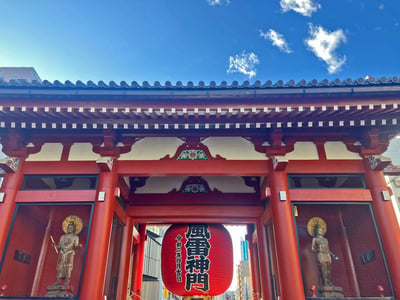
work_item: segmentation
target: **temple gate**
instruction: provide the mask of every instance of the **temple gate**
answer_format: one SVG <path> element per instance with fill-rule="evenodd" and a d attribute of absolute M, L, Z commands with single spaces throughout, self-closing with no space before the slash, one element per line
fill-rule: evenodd
<path fill-rule="evenodd" d="M 249 244 L 253 299 L 302 300 L 308 298 L 351 297 L 355 299 L 372 299 L 383 296 L 387 299 L 398 299 L 400 292 L 400 231 L 383 171 L 391 161 L 382 155 L 399 131 L 400 84 L 397 77 L 365 80 L 293 82 L 226 84 L 172 84 L 103 83 L 4 83 L 0 83 L 0 142 L 7 157 L 0 161 L 4 176 L 0 192 L 0 277 L 1 299 L 35 299 L 47 297 L 82 299 L 126 299 L 128 294 L 140 300 L 146 224 L 209 223 L 246 225 Z"/>

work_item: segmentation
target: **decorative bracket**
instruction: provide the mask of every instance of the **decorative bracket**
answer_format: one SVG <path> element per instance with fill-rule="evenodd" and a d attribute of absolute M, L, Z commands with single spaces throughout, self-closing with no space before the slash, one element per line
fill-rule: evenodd
<path fill-rule="evenodd" d="M 15 157 L 5 157 L 7 158 L 0 159 L 0 169 L 7 173 L 15 173 L 18 169 L 19 163 L 19 159 Z"/>
<path fill-rule="evenodd" d="M 174 156 L 170 157 L 168 154 L 160 160 L 224 160 L 224 158 L 218 155 L 215 157 L 212 156 L 207 146 L 202 143 L 200 138 L 190 137 L 192 138 L 182 138 L 186 142 L 180 146 L 179 146 Z"/>
<path fill-rule="evenodd" d="M 373 129 L 365 133 L 361 141 L 355 141 L 354 139 L 350 138 L 345 139 L 344 142 L 348 150 L 355 153 L 358 153 L 364 157 L 368 157 L 374 155 L 379 155 L 385 152 L 389 145 L 389 137 L 384 134 L 380 134 L 377 129 Z"/>
<path fill-rule="evenodd" d="M 371 169 L 375 171 L 381 171 L 391 164 L 391 159 L 388 157 L 387 157 L 380 155 L 373 155 L 369 157 L 369 161 Z"/>
<path fill-rule="evenodd" d="M 275 130 L 270 133 L 269 137 L 265 138 L 256 137 L 250 139 L 254 146 L 256 151 L 262 153 L 266 153 L 269 157 L 278 156 L 283 156 L 288 153 L 294 150 L 295 139 L 291 137 L 284 137 L 281 129 Z"/>
<path fill-rule="evenodd" d="M 112 171 L 114 161 L 112 157 L 100 157 L 96 162 L 100 170 L 101 171 L 105 172 L 110 171 Z"/>
<path fill-rule="evenodd" d="M 110 156 L 113 157 L 117 157 L 122 154 L 127 153 L 130 151 L 134 142 L 133 138 L 127 138 L 129 137 L 121 138 L 117 138 L 115 131 L 105 130 L 104 135 L 102 140 L 98 139 L 97 141 L 92 142 L 93 148 L 92 146 L 94 152 L 106 157 Z"/>

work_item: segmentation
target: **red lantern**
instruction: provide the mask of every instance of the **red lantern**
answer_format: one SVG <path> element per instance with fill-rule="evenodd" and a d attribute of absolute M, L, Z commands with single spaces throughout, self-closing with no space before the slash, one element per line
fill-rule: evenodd
<path fill-rule="evenodd" d="M 229 233 L 222 224 L 175 224 L 168 228 L 163 239 L 161 254 L 161 268 L 163 281 L 166 288 L 174 294 L 179 296 L 206 295 L 214 296 L 222 294 L 228 289 L 231 283 L 233 274 L 233 256 L 232 241 Z"/>

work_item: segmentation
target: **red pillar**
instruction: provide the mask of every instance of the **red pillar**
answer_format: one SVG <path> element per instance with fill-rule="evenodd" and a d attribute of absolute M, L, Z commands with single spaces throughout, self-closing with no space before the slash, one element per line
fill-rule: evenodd
<path fill-rule="evenodd" d="M 14 213 L 15 211 L 16 203 L 15 201 L 16 195 L 22 184 L 23 179 L 24 175 L 22 170 L 24 162 L 24 159 L 19 159 L 19 167 L 15 173 L 6 173 L 0 192 L 4 193 L 4 197 L 3 202 L 0 203 L 0 252 L 3 253 L 6 242 L 7 237 Z"/>
<path fill-rule="evenodd" d="M 121 249 L 121 258 L 120 262 L 118 279 L 117 299 L 126 299 L 128 290 L 129 274 L 131 263 L 131 256 L 133 240 L 132 238 L 133 232 L 133 221 L 132 217 L 128 217 L 126 222 L 124 231 L 122 244 Z"/>
<path fill-rule="evenodd" d="M 272 165 L 272 159 L 270 159 L 271 172 L 269 174 L 271 193 L 271 200 L 272 216 L 274 225 L 277 253 L 277 257 L 279 269 L 281 300 L 304 300 L 305 298 L 298 248 L 294 223 L 287 179 L 287 173 L 284 171 L 274 171 Z M 286 200 L 282 199 L 280 194 L 282 191 L 282 196 L 286 196 Z"/>
<path fill-rule="evenodd" d="M 395 293 L 397 297 L 400 297 L 400 257 L 399 253 L 400 245 L 400 229 L 396 217 L 392 202 L 383 200 L 382 191 L 386 191 L 388 190 L 384 175 L 382 171 L 373 171 L 370 167 L 369 161 L 365 157 L 364 164 L 366 169 L 365 178 L 367 185 L 371 192 L 372 198 L 372 206 L 378 227 L 386 257 Z"/>
<path fill-rule="evenodd" d="M 273 296 L 272 292 L 273 288 L 271 284 L 270 267 L 268 255 L 267 236 L 265 226 L 260 218 L 256 223 L 257 237 L 258 253 L 259 257 L 260 273 L 260 279 L 262 299 L 265 300 L 272 300 L 272 296 Z"/>
<path fill-rule="evenodd" d="M 256 249 L 255 251 L 256 246 L 253 242 L 253 238 L 252 225 L 248 225 L 247 227 L 247 231 L 246 240 L 248 241 L 249 253 L 249 265 L 250 269 L 251 287 L 251 299 L 254 300 L 258 300 L 258 295 L 260 290 L 259 283 L 259 275 L 258 262 L 258 258 L 256 254 Z"/>
<path fill-rule="evenodd" d="M 143 273 L 144 255 L 146 236 L 146 224 L 140 224 L 139 227 L 140 242 L 136 245 L 134 253 L 133 275 L 132 278 L 132 286 L 133 300 L 141 300 L 141 293 Z"/>
<path fill-rule="evenodd" d="M 95 204 L 87 253 L 86 258 L 85 266 L 80 295 L 81 300 L 103 299 L 103 294 L 107 260 L 112 221 L 113 219 L 115 202 L 114 195 L 115 188 L 117 181 L 116 167 L 114 164 L 112 171 L 105 171 L 100 173 L 98 182 L 97 197 Z M 104 200 L 99 200 L 99 193 L 104 193 Z"/>

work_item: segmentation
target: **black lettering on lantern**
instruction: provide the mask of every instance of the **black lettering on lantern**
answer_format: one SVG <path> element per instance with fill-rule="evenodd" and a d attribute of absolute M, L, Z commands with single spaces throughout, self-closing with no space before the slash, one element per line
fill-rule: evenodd
<path fill-rule="evenodd" d="M 185 264 L 185 269 L 187 272 L 185 278 L 185 289 L 189 291 L 192 287 L 199 290 L 205 291 L 209 291 L 209 275 L 207 272 L 210 268 L 210 261 L 208 257 L 210 248 L 211 246 L 209 242 L 210 238 L 210 234 L 207 224 L 192 224 L 188 226 L 188 230 L 185 235 L 187 240 L 184 246 L 187 254 Z"/>
<path fill-rule="evenodd" d="M 181 247 L 182 249 L 182 244 L 181 240 L 184 238 L 180 235 L 179 234 L 176 238 L 176 241 L 177 239 L 175 254 L 176 252 L 175 260 L 176 258 L 176 268 L 175 272 L 176 274 L 176 278 L 177 282 L 182 282 L 182 269 L 181 265 L 182 261 L 182 252 Z"/>

